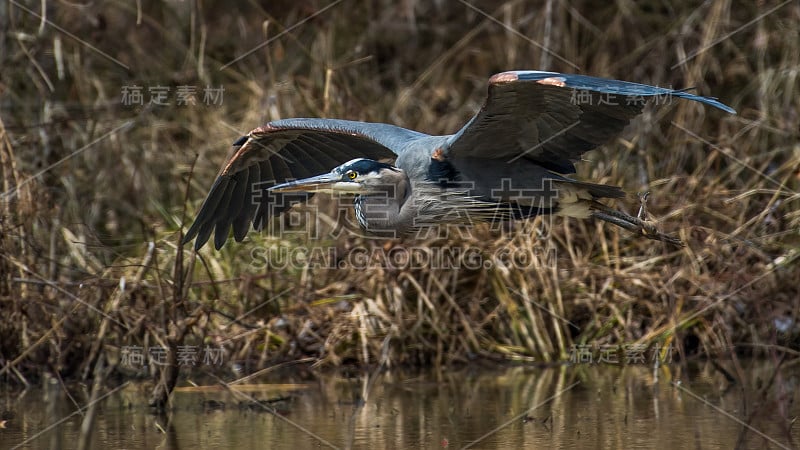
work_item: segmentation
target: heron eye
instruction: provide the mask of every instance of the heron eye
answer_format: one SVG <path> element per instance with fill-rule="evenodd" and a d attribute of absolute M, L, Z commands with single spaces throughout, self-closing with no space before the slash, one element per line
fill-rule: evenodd
<path fill-rule="evenodd" d="M 357 173 L 353 171 L 348 171 L 346 175 L 349 179 L 353 180 L 357 178 Z"/>

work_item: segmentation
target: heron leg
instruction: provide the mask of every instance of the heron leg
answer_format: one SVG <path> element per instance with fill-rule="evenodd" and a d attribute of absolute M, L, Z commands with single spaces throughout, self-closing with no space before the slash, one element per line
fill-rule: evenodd
<path fill-rule="evenodd" d="M 636 234 L 647 238 L 664 242 L 680 247 L 684 246 L 683 242 L 678 238 L 659 232 L 652 222 L 644 220 L 643 217 L 646 213 L 645 203 L 646 199 L 646 194 L 642 200 L 642 205 L 640 209 L 639 217 L 634 217 L 620 211 L 611 208 L 601 203 L 597 202 L 592 202 L 592 216 L 599 219 L 613 224 L 619 226 Z"/>

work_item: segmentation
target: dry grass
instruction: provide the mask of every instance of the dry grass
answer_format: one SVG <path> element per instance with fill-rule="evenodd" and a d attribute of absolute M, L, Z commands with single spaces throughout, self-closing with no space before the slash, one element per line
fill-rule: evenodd
<path fill-rule="evenodd" d="M 228 358 L 252 370 L 276 362 L 312 356 L 319 364 L 449 364 L 477 359 L 563 361 L 575 344 L 673 344 L 681 354 L 797 354 L 800 338 L 798 249 L 800 154 L 798 145 L 800 8 L 794 2 L 752 24 L 747 23 L 780 3 L 737 5 L 725 1 L 702 4 L 621 1 L 597 8 L 590 1 L 558 5 L 551 12 L 521 2 L 473 3 L 527 39 L 457 2 L 344 2 L 293 28 L 328 3 L 313 1 L 229 5 L 225 2 L 141 2 L 115 1 L 80 6 L 46 1 L 47 18 L 81 39 L 81 43 L 12 3 L 2 6 L 0 143 L 4 192 L 0 222 L 0 361 L 4 378 L 23 382 L 47 370 L 86 379 L 100 359 L 115 365 L 124 346 L 224 345 Z M 250 233 L 249 242 L 194 253 L 177 245 L 181 228 L 198 208 L 231 141 L 268 120 L 302 115 L 385 121 L 431 133 L 449 133 L 459 128 L 482 103 L 489 74 L 515 68 L 547 69 L 596 75 L 675 87 L 695 86 L 700 94 L 717 96 L 738 110 L 736 117 L 689 102 L 651 109 L 620 138 L 588 156 L 578 176 L 653 194 L 648 208 L 664 230 L 678 233 L 689 246 L 678 251 L 591 221 L 540 220 L 516 225 L 517 233 L 501 233 L 478 227 L 469 237 L 423 242 L 375 241 L 354 236 L 312 242 Z M 527 269 L 512 270 L 495 263 L 492 269 L 392 268 L 376 263 L 368 270 L 340 268 L 253 269 L 252 248 L 307 248 L 312 245 L 333 246 L 341 256 L 356 248 L 410 247 L 475 249 L 489 261 L 505 248 L 533 256 Z M 121 104 L 123 86 L 152 86 L 170 86 L 169 106 Z M 198 85 L 196 106 L 176 106 L 175 91 L 178 85 Z M 225 87 L 222 106 L 202 102 L 204 86 Z M 639 206 L 633 195 L 616 206 L 632 211 Z M 533 42 L 546 42 L 560 57 L 542 52 Z M 19 2 L 39 15 L 40 2 Z M 253 52 L 221 70 L 228 62 L 254 48 Z M 174 380 L 177 370 L 160 376 Z"/>

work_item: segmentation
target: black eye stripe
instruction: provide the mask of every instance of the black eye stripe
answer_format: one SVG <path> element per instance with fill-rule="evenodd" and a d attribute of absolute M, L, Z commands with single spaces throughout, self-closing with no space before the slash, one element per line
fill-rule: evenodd
<path fill-rule="evenodd" d="M 354 180 L 359 177 L 368 176 L 374 174 L 378 174 L 383 170 L 389 170 L 395 172 L 401 170 L 389 164 L 366 159 L 357 159 L 359 160 L 354 160 L 335 168 L 332 172 L 339 174 L 342 179 L 347 179 Z M 356 175 L 352 178 L 348 175 L 352 172 Z"/>
<path fill-rule="evenodd" d="M 372 172 L 377 172 L 383 169 L 389 169 L 394 171 L 398 170 L 390 164 L 378 162 L 373 160 L 362 159 L 355 162 L 351 164 L 347 167 L 348 170 L 352 170 L 357 173 L 362 174 L 366 174 Z"/>

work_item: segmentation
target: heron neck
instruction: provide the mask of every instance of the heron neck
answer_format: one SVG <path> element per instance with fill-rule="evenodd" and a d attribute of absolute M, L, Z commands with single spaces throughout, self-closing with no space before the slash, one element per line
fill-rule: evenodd
<path fill-rule="evenodd" d="M 403 231 L 406 227 L 406 221 L 404 207 L 408 205 L 407 201 L 410 196 L 409 182 L 405 174 L 401 172 L 402 179 L 398 182 L 385 185 L 383 189 L 376 193 L 357 195 L 354 200 L 355 214 L 360 226 L 367 231 L 392 230 Z"/>

